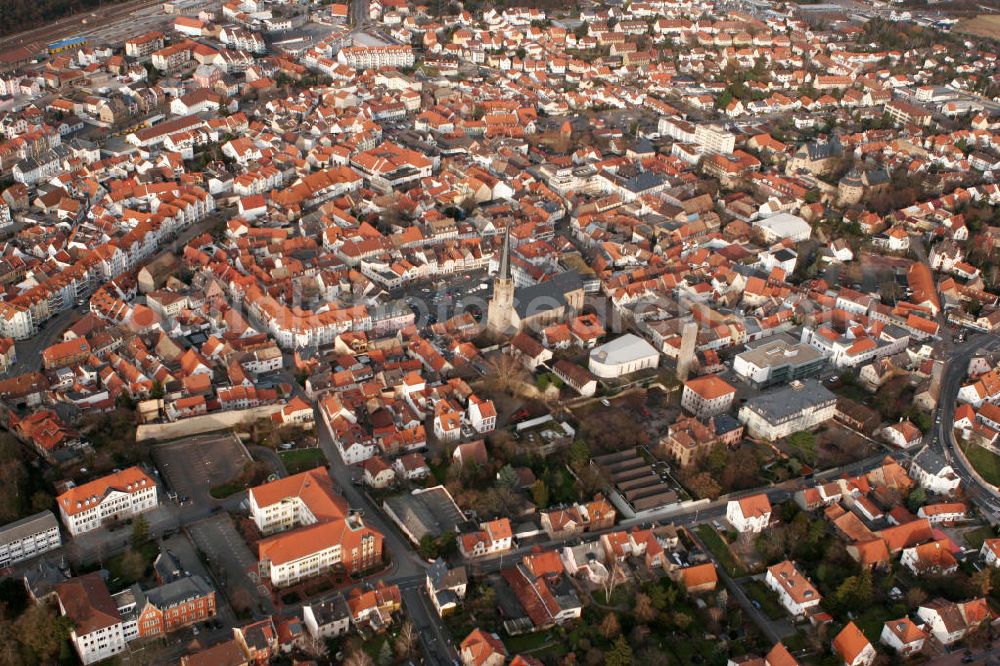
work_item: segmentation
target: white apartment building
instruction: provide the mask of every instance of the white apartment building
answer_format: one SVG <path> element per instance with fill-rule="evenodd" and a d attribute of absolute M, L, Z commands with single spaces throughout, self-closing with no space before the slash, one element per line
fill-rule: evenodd
<path fill-rule="evenodd" d="M 895 354 L 907 348 L 910 339 L 909 333 L 897 326 L 888 326 L 879 334 L 878 338 L 863 336 L 857 337 L 838 333 L 826 325 L 815 330 L 807 326 L 802 329 L 801 342 L 809 344 L 827 357 L 832 364 L 839 368 L 860 366 L 874 359 Z"/>
<path fill-rule="evenodd" d="M 323 639 L 334 638 L 346 634 L 350 628 L 351 617 L 349 608 L 342 594 L 338 594 L 318 600 L 303 607 L 303 622 L 310 636 L 316 639 Z"/>
<path fill-rule="evenodd" d="M 151 54 L 151 61 L 154 67 L 160 71 L 167 71 L 179 67 L 191 59 L 191 48 L 185 44 L 175 44 L 161 49 Z"/>
<path fill-rule="evenodd" d="M 59 547 L 62 544 L 58 521 L 52 511 L 46 510 L 36 514 L 6 525 L 0 528 L 0 567 L 5 567 L 9 565 L 41 554 Z"/>
<path fill-rule="evenodd" d="M 736 135 L 717 125 L 699 125 L 695 127 L 694 138 L 694 142 L 699 145 L 704 153 L 732 154 L 735 148 Z"/>
<path fill-rule="evenodd" d="M 56 593 L 61 613 L 73 622 L 70 638 L 83 664 L 91 664 L 111 658 L 123 652 L 127 644 L 121 614 L 99 573 L 95 572 L 71 579 L 56 586 Z"/>
<path fill-rule="evenodd" d="M 22 340 L 32 336 L 34 333 L 34 320 L 31 310 L 22 306 L 16 306 L 5 303 L 0 303 L 0 335 L 18 340 Z"/>
<path fill-rule="evenodd" d="M 816 380 L 809 379 L 802 381 L 793 381 L 786 387 L 777 391 L 761 394 L 749 400 L 740 410 L 738 414 L 739 421 L 745 425 L 747 434 L 752 437 L 770 440 L 780 439 L 796 432 L 812 429 L 833 418 L 836 407 L 836 397 Z"/>
<path fill-rule="evenodd" d="M 149 32 L 144 34 L 130 39 L 125 42 L 125 52 L 128 57 L 137 58 L 142 58 L 150 55 L 154 52 L 163 48 L 165 43 L 163 34 L 159 32 Z"/>
<path fill-rule="evenodd" d="M 108 523 L 123 521 L 154 508 L 159 504 L 156 482 L 138 467 L 132 467 L 72 488 L 56 498 L 64 525 L 73 536 L 97 529 Z"/>
<path fill-rule="evenodd" d="M 251 515 L 260 532 L 266 535 L 290 529 L 297 526 L 307 526 L 315 524 L 323 517 L 335 514 L 344 515 L 347 511 L 343 501 L 336 493 L 326 469 L 318 468 L 249 489 L 248 497 Z"/>
<path fill-rule="evenodd" d="M 262 544 L 260 551 L 260 562 L 263 575 L 270 579 L 272 585 L 279 587 L 290 585 L 330 570 L 341 562 L 342 547 L 339 541 L 326 541 L 318 534 L 313 534 L 314 529 L 321 532 L 327 525 L 319 525 L 302 531 L 302 537 L 309 536 L 309 543 L 302 541 L 297 544 L 301 548 L 291 549 L 265 549 Z"/>
<path fill-rule="evenodd" d="M 405 45 L 368 46 L 348 47 L 340 50 L 336 59 L 342 64 L 358 69 L 398 67 L 412 67 L 415 61 L 412 47 Z"/>
<path fill-rule="evenodd" d="M 658 132 L 662 135 L 673 138 L 676 142 L 692 144 L 696 142 L 696 127 L 687 121 L 675 116 L 669 117 L 661 117 L 658 122 Z"/>
<path fill-rule="evenodd" d="M 359 516 L 353 515 L 343 519 L 320 523 L 286 534 L 279 534 L 258 543 L 260 574 L 268 578 L 274 587 L 283 587 L 319 575 L 340 566 L 350 573 L 367 569 L 376 564 L 381 557 L 381 535 L 363 524 Z"/>

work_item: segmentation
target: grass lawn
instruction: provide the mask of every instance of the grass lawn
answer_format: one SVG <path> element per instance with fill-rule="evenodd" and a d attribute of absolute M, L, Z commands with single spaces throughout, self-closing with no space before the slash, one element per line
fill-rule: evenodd
<path fill-rule="evenodd" d="M 505 637 L 503 642 L 511 654 L 524 653 L 530 653 L 545 649 L 555 640 L 549 631 L 540 631 L 522 635 Z"/>
<path fill-rule="evenodd" d="M 594 598 L 598 603 L 608 606 L 617 607 L 629 604 L 632 596 L 632 592 L 629 586 L 625 585 L 618 585 L 611 594 L 611 598 L 607 599 L 603 588 L 592 593 Z"/>
<path fill-rule="evenodd" d="M 214 499 L 224 499 L 245 489 L 243 484 L 238 481 L 226 483 L 211 487 L 210 494 Z"/>
<path fill-rule="evenodd" d="M 995 39 L 1000 32 L 1000 17 L 988 14 L 981 14 L 973 18 L 962 18 L 955 27 L 955 32 L 971 34 L 977 36 Z"/>
<path fill-rule="evenodd" d="M 432 462 L 428 461 L 428 464 L 431 470 L 431 473 L 435 481 L 439 484 L 444 484 L 446 481 L 450 458 L 445 457 L 445 461 L 436 465 Z"/>
<path fill-rule="evenodd" d="M 746 575 L 746 570 L 733 556 L 728 547 L 721 537 L 712 526 L 705 524 L 698 526 L 696 531 L 705 544 L 719 562 L 732 577 L 741 577 Z"/>
<path fill-rule="evenodd" d="M 977 445 L 972 445 L 965 452 L 969 461 L 979 474 L 988 482 L 996 486 L 1000 486 L 1000 457 L 993 453 Z"/>
<path fill-rule="evenodd" d="M 885 622 L 898 619 L 906 614 L 906 609 L 905 605 L 892 608 L 879 605 L 866 608 L 855 620 L 856 625 L 860 628 L 867 638 L 874 644 L 878 641 Z"/>
<path fill-rule="evenodd" d="M 791 652 L 796 652 L 805 649 L 809 646 L 809 641 L 806 635 L 801 630 L 791 636 L 785 638 L 783 642 L 786 648 Z"/>
<path fill-rule="evenodd" d="M 381 655 L 384 646 L 390 638 L 385 634 L 379 634 L 364 643 L 362 649 L 375 663 L 380 663 Z M 389 645 L 391 651 L 392 645 L 390 642 Z"/>
<path fill-rule="evenodd" d="M 846 383 L 842 383 L 841 385 L 833 389 L 835 393 L 847 398 L 866 405 L 871 399 L 871 394 L 866 391 L 857 385 Z"/>
<path fill-rule="evenodd" d="M 981 548 L 983 541 L 996 535 L 994 531 L 990 526 L 982 526 L 964 533 L 963 538 L 967 545 L 972 548 L 977 549 Z"/>
<path fill-rule="evenodd" d="M 106 567 L 109 575 L 109 588 L 114 591 L 124 589 L 144 579 L 151 572 L 152 564 L 158 553 L 157 545 L 153 542 L 148 542 L 140 547 L 138 551 L 142 556 L 145 567 L 141 576 L 136 577 L 123 568 L 124 553 L 115 556 L 107 561 Z M 123 529 L 122 534 L 129 535 Z"/>
<path fill-rule="evenodd" d="M 761 610 L 769 619 L 774 620 L 780 619 L 786 615 L 785 611 L 778 601 L 774 592 L 768 588 L 764 583 L 758 580 L 750 580 L 745 582 L 740 583 L 744 590 L 750 598 L 758 602 L 761 606 Z"/>
<path fill-rule="evenodd" d="M 812 467 L 816 466 L 818 445 L 817 436 L 810 432 L 797 432 L 785 439 L 785 443 L 790 453 L 802 463 Z"/>
<path fill-rule="evenodd" d="M 462 640 L 477 626 L 466 609 L 461 608 L 451 612 L 444 616 L 444 623 L 452 637 L 458 642 Z"/>
<path fill-rule="evenodd" d="M 668 647 L 676 659 L 676 663 L 688 664 L 699 663 L 711 663 L 712 658 L 718 647 L 718 643 L 714 641 L 709 641 L 696 637 L 688 637 L 683 640 L 672 640 L 666 641 L 664 647 Z M 697 655 L 699 659 L 695 659 Z"/>
<path fill-rule="evenodd" d="M 305 471 L 324 465 L 326 461 L 325 455 L 319 447 L 284 451 L 278 453 L 289 475 L 293 475 Z"/>

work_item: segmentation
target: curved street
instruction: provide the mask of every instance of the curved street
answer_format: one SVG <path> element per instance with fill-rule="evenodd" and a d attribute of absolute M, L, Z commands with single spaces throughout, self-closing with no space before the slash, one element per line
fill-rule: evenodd
<path fill-rule="evenodd" d="M 977 334 L 968 339 L 965 343 L 955 346 L 947 356 L 943 370 L 934 427 L 925 440 L 932 449 L 942 454 L 961 479 L 966 496 L 977 505 L 988 520 L 994 524 L 1000 521 L 1000 498 L 995 487 L 985 481 L 972 467 L 954 436 L 953 426 L 957 395 L 965 379 L 970 359 L 980 350 L 993 351 L 1000 345 L 1000 338 L 985 334 Z"/>

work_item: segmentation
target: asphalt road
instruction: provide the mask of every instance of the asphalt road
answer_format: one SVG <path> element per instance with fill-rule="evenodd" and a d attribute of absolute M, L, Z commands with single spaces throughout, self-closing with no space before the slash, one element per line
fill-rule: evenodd
<path fill-rule="evenodd" d="M 384 537 L 384 547 L 392 556 L 391 572 L 394 577 L 410 577 L 423 574 L 427 565 L 415 552 L 406 538 L 391 521 L 384 517 L 379 507 L 365 494 L 352 484 L 350 468 L 345 464 L 331 438 L 329 431 L 317 412 L 316 419 L 319 444 L 330 464 L 328 470 L 331 477 L 352 509 L 360 511 L 366 524 L 382 533 Z"/>
<path fill-rule="evenodd" d="M 351 4 L 350 13 L 352 25 L 356 30 L 364 27 L 370 20 L 370 12 L 368 0 L 351 0 Z"/>
<path fill-rule="evenodd" d="M 960 478 L 965 495 L 974 502 L 992 524 L 1000 523 L 1000 498 L 995 487 L 983 480 L 974 470 L 954 438 L 954 417 L 957 395 L 966 377 L 970 359 L 979 349 L 994 350 L 1000 343 L 1000 338 L 994 335 L 982 334 L 972 334 L 964 343 L 956 344 L 952 341 L 948 324 L 942 312 L 937 315 L 936 320 L 940 327 L 941 334 L 942 356 L 944 364 L 933 430 L 924 437 L 924 443 L 942 455 Z M 919 236 L 910 236 L 910 246 L 919 261 L 930 268 L 924 244 Z"/>
<path fill-rule="evenodd" d="M 329 431 L 317 412 L 317 433 L 320 446 L 330 463 L 329 473 L 352 509 L 362 510 L 366 524 L 380 531 L 384 537 L 383 547 L 391 554 L 391 562 L 389 571 L 374 578 L 399 585 L 404 606 L 419 633 L 421 645 L 427 664 L 449 665 L 457 655 L 446 628 L 422 589 L 425 579 L 426 562 L 419 557 L 405 536 L 382 513 L 380 508 L 351 482 L 350 468 L 344 463 L 331 438 Z"/>
<path fill-rule="evenodd" d="M 42 366 L 41 354 L 44 349 L 59 341 L 63 332 L 70 326 L 84 316 L 89 307 L 83 306 L 62 311 L 44 322 L 36 335 L 26 340 L 15 342 L 17 361 L 6 375 L 18 375 L 29 372 L 40 370 Z"/>
<path fill-rule="evenodd" d="M 1000 499 L 995 488 L 983 480 L 973 469 L 955 439 L 953 431 L 957 394 L 965 379 L 970 359 L 979 349 L 994 350 L 1000 345 L 1000 337 L 982 334 L 973 336 L 953 350 L 946 358 L 942 378 L 935 424 L 928 441 L 929 446 L 943 455 L 961 479 L 964 492 L 994 524 L 1000 520 Z"/>
<path fill-rule="evenodd" d="M 784 632 L 780 631 L 775 622 L 771 621 L 762 611 L 755 607 L 750 599 L 739 583 L 731 577 L 700 538 L 696 532 L 689 531 L 692 540 L 712 561 L 719 575 L 742 609 L 746 614 L 762 631 L 772 644 L 780 642 L 788 635 Z"/>

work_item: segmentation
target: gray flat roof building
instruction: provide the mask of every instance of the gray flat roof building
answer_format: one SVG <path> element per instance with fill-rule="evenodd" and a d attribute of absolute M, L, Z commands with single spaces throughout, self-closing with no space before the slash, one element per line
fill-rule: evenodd
<path fill-rule="evenodd" d="M 448 491 L 442 486 L 435 487 L 389 497 L 383 501 L 383 508 L 404 533 L 417 545 L 426 534 L 436 538 L 447 531 L 452 531 L 466 519 Z"/>
<path fill-rule="evenodd" d="M 808 379 L 801 381 L 797 381 L 790 385 L 778 390 L 760 394 L 747 401 L 743 408 L 755 412 L 772 424 L 776 424 L 797 417 L 804 412 L 827 403 L 836 404 L 836 396 L 815 379 Z"/>
<path fill-rule="evenodd" d="M 59 523 L 52 511 L 46 510 L 0 527 L 0 567 L 32 557 L 59 547 L 61 543 L 61 536 L 59 530 Z"/>
<path fill-rule="evenodd" d="M 794 340 L 791 336 L 779 335 L 754 344 L 736 356 L 733 365 L 734 372 L 758 388 L 815 375 L 826 363 L 826 357 L 819 351 L 810 345 Z"/>

